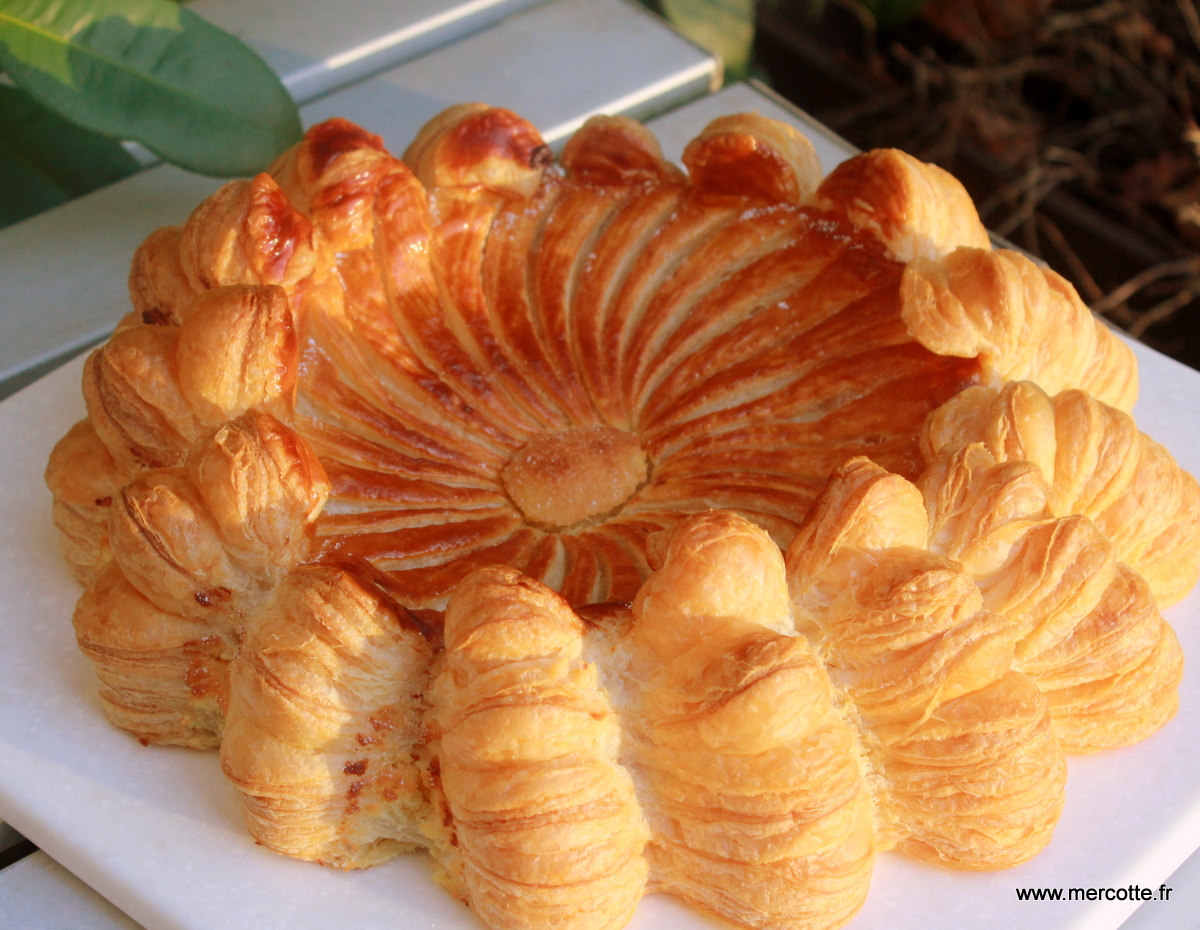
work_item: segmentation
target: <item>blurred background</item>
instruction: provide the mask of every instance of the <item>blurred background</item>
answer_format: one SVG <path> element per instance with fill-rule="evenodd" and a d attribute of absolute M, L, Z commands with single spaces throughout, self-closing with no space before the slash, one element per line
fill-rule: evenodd
<path fill-rule="evenodd" d="M 723 55 L 730 73 L 758 78 L 861 148 L 896 147 L 948 169 L 967 185 L 988 228 L 1046 261 L 1075 285 L 1086 302 L 1108 321 L 1192 368 L 1200 368 L 1200 134 L 1196 116 L 1200 95 L 1200 18 L 1194 0 L 763 0 L 657 0 L 647 3 L 700 43 Z"/>
<path fill-rule="evenodd" d="M 947 168 L 967 185 L 988 228 L 1044 260 L 1074 283 L 1085 301 L 1105 319 L 1166 354 L 1200 370 L 1200 130 L 1195 113 L 1200 96 L 1200 14 L 1191 0 L 640 0 L 647 7 L 724 61 L 726 83 L 747 78 L 760 80 L 861 148 L 892 146 Z M 225 114 L 228 140 L 206 128 L 207 148 L 168 121 L 186 110 L 180 98 L 164 102 L 159 113 L 142 103 L 106 107 L 104 81 L 90 98 L 72 99 L 52 77 L 55 54 L 23 53 L 0 43 L 0 228 L 124 177 L 161 158 L 203 174 L 230 176 L 262 169 L 300 134 L 300 122 L 290 98 L 270 70 L 247 59 L 245 75 L 211 69 L 199 81 L 214 101 L 254 97 L 240 114 Z M 197 18 L 184 29 L 195 57 L 219 58 L 251 53 Z M 150 26 L 179 6 L 158 0 L 119 0 L 134 21 Z M 86 12 L 97 0 L 0 0 L 0 8 Z M 269 109 L 272 127 L 254 151 L 233 152 Z"/>

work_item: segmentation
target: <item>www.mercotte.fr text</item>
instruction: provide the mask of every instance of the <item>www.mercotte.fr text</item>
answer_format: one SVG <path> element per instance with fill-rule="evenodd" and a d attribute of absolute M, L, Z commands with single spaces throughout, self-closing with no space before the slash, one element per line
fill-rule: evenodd
<path fill-rule="evenodd" d="M 1163 884 L 1157 889 L 1135 885 L 1119 888 L 1015 888 L 1018 900 L 1025 901 L 1147 901 L 1155 900 L 1168 901 L 1173 889 Z"/>

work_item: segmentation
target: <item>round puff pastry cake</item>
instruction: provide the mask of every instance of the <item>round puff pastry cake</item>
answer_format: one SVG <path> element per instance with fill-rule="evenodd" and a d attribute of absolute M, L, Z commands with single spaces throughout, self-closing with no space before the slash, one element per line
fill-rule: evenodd
<path fill-rule="evenodd" d="M 717 120 L 686 148 L 683 174 L 642 127 L 625 118 L 594 117 L 554 157 L 532 127 L 507 111 L 465 104 L 432 120 L 399 162 L 369 133 L 338 119 L 317 126 L 267 174 L 221 188 L 183 226 L 156 231 L 136 253 L 129 282 L 134 309 L 84 369 L 88 416 L 57 445 L 46 473 L 66 557 L 86 588 L 74 617 L 80 646 L 96 667 L 108 716 L 144 741 L 220 749 L 256 839 L 275 850 L 344 867 L 366 867 L 418 845 L 432 849 L 443 882 L 494 927 L 620 927 L 647 890 L 666 890 L 736 924 L 758 927 L 837 927 L 862 903 L 876 851 L 889 848 L 958 868 L 1000 868 L 1028 859 L 1048 841 L 1063 800 L 1063 754 L 1129 745 L 1173 715 L 1182 659 L 1157 606 L 1183 597 L 1200 571 L 1200 490 L 1131 420 L 1137 370 L 1130 351 L 1095 320 L 1066 282 L 1016 253 L 993 250 L 964 189 L 946 173 L 892 150 L 858 155 L 822 180 L 813 148 L 790 128 L 749 113 Z"/>

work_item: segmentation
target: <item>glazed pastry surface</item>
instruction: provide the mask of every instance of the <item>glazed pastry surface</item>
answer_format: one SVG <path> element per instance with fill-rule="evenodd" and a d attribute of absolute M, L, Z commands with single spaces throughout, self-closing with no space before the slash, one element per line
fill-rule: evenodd
<path fill-rule="evenodd" d="M 1131 351 L 1093 318 L 1066 281 L 1015 253 L 993 249 L 963 187 L 947 173 L 893 150 L 861 154 L 822 179 L 813 147 L 791 128 L 750 113 L 718 118 L 686 148 L 680 171 L 641 125 L 620 116 L 590 119 L 556 158 L 531 125 L 506 110 L 465 103 L 433 119 L 399 160 L 373 134 L 336 118 L 315 127 L 267 173 L 223 186 L 180 226 L 153 233 L 133 257 L 130 312 L 86 364 L 83 387 L 88 414 L 54 449 L 46 473 L 65 557 L 85 588 L 73 620 L 111 719 L 144 742 L 218 748 L 255 839 L 277 851 L 343 868 L 365 868 L 416 846 L 430 849 L 441 881 L 494 927 L 622 927 L 646 891 L 666 891 L 736 926 L 817 930 L 840 926 L 862 906 L 876 853 L 889 849 L 956 869 L 997 869 L 1028 860 L 1049 842 L 1064 799 L 1064 754 L 1128 746 L 1161 728 L 1175 712 L 1183 659 L 1158 606 L 1182 598 L 1200 573 L 1200 486 L 1132 421 L 1138 374 Z"/>
<path fill-rule="evenodd" d="M 1127 349 L 1091 318 L 1068 286 L 1012 253 L 994 252 L 961 186 L 947 173 L 897 152 L 866 153 L 822 180 L 812 146 L 791 128 L 749 113 L 720 118 L 687 146 L 684 172 L 664 161 L 653 137 L 630 119 L 597 116 L 570 139 L 558 164 L 530 125 L 507 111 L 462 104 L 433 119 L 398 161 L 371 134 L 339 119 L 316 126 L 266 174 L 221 188 L 181 228 L 157 232 L 137 252 L 129 280 L 135 310 L 89 363 L 84 385 L 91 425 L 56 453 L 48 473 L 69 557 L 82 578 L 92 578 L 108 556 L 106 493 L 146 469 L 177 465 L 202 432 L 252 408 L 277 416 L 316 455 L 329 478 L 329 500 L 315 519 L 319 551 L 367 560 L 393 575 L 408 606 L 441 609 L 458 581 L 483 564 L 509 564 L 561 591 L 572 604 L 631 599 L 648 572 L 645 541 L 692 511 L 733 508 L 787 545 L 832 469 L 859 454 L 912 480 L 924 465 L 917 439 L 928 415 L 969 386 L 1029 377 L 1052 388 L 1082 388 L 1125 408 L 1136 395 L 1136 367 Z M 84 454 L 97 458 L 96 477 L 80 478 Z"/>
<path fill-rule="evenodd" d="M 1055 516 L 1086 515 L 1113 545 L 1115 557 L 1141 575 L 1162 607 L 1178 601 L 1192 588 L 1200 571 L 1200 484 L 1180 468 L 1162 446 L 1138 431 L 1132 417 L 1079 389 L 1052 395 L 1032 382 L 1012 382 L 999 391 L 979 387 L 968 389 L 931 416 L 922 433 L 922 449 L 929 460 L 980 442 L 998 462 L 1027 461 L 1036 464 L 1046 482 L 1046 505 Z"/>
<path fill-rule="evenodd" d="M 131 282 L 135 311 L 89 365 L 85 386 L 91 424 L 122 474 L 176 464 L 203 431 L 253 406 L 280 418 L 317 454 L 330 479 L 330 500 L 316 520 L 321 550 L 365 559 L 393 574 L 410 606 L 442 608 L 455 583 L 481 564 L 508 563 L 562 591 L 572 604 L 631 598 L 646 575 L 645 540 L 691 511 L 717 506 L 736 509 L 787 544 L 832 468 L 859 453 L 912 478 L 921 468 L 917 437 L 927 415 L 966 386 L 994 378 L 990 361 L 929 351 L 906 323 L 903 261 L 917 253 L 936 258 L 959 246 L 986 247 L 986 234 L 952 177 L 894 152 L 862 157 L 822 182 L 810 143 L 788 127 L 751 114 L 718 119 L 687 148 L 687 176 L 662 159 L 653 136 L 626 118 L 596 118 L 579 131 L 556 164 L 532 127 L 507 112 L 470 104 L 433 120 L 398 162 L 370 134 L 337 119 L 316 127 L 266 175 L 229 185 L 200 206 L 184 227 L 152 235 L 135 258 Z M 104 541 L 74 524 L 103 524 L 102 515 L 72 503 L 66 464 L 51 469 L 70 543 L 89 567 L 103 561 Z"/>

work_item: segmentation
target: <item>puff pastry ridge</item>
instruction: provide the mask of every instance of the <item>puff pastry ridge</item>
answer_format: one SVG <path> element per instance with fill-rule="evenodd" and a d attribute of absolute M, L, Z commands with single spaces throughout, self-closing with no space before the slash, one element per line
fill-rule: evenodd
<path fill-rule="evenodd" d="M 823 178 L 813 147 L 789 126 L 746 113 L 714 120 L 671 165 L 647 129 L 624 117 L 591 118 L 555 157 L 533 126 L 507 110 L 466 103 L 435 117 L 397 160 L 372 133 L 338 118 L 314 127 L 265 174 L 223 186 L 180 226 L 154 232 L 133 256 L 130 312 L 87 362 L 82 386 L 88 414 L 56 447 L 46 471 L 65 558 L 84 588 L 73 622 L 110 719 L 145 742 L 217 749 L 254 838 L 274 850 L 346 869 L 368 867 L 417 846 L 431 851 L 440 881 L 494 927 L 620 928 L 646 893 L 664 891 L 737 926 L 818 930 L 841 926 L 863 905 L 876 855 L 889 849 L 955 869 L 1000 869 L 1028 860 L 1049 842 L 1064 800 L 1065 752 L 1094 752 L 1143 740 L 1174 715 L 1183 659 L 1159 608 L 1184 596 L 1200 571 L 1200 487 L 1129 416 L 1138 390 L 1133 353 L 1092 317 L 1067 282 L 1011 251 L 994 250 L 960 183 L 898 151 L 864 153 Z"/>

